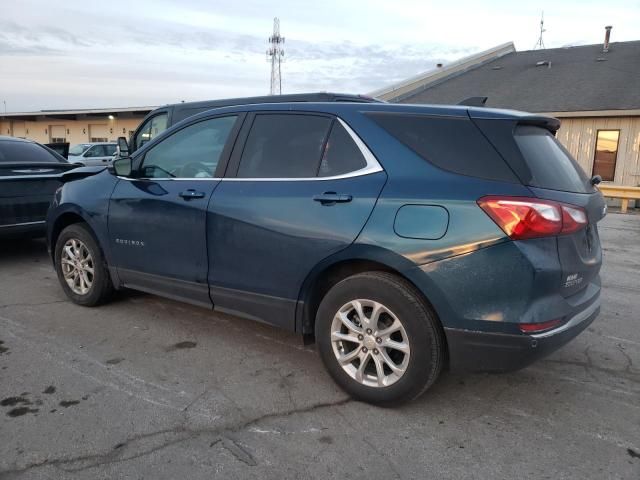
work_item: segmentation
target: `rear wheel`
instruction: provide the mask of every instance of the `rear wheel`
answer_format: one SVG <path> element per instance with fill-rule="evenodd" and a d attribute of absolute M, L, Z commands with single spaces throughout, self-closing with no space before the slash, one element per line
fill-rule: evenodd
<path fill-rule="evenodd" d="M 67 226 L 60 234 L 56 243 L 55 252 L 55 266 L 57 275 L 63 289 L 68 297 L 75 303 L 86 306 L 95 306 L 105 302 L 110 298 L 113 288 L 109 273 L 100 248 L 88 228 L 82 223 Z"/>
<path fill-rule="evenodd" d="M 397 276 L 384 272 L 371 272 L 352 276 L 336 284 L 323 299 L 318 310 L 316 321 L 316 340 L 322 360 L 333 378 L 344 390 L 356 399 L 382 405 L 397 404 L 414 399 L 426 390 L 438 377 L 443 361 L 443 343 L 435 314 L 422 300 L 412 285 Z"/>

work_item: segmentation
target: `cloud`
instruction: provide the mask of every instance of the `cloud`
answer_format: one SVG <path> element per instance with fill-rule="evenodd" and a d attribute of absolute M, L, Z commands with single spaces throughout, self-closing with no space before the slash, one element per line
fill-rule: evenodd
<path fill-rule="evenodd" d="M 274 13 L 282 16 L 282 34 L 286 37 L 283 83 L 285 93 L 325 90 L 365 93 L 433 68 L 437 62 L 447 63 L 512 39 L 528 49 L 536 42 L 540 10 L 544 7 L 547 47 L 573 43 L 599 42 L 602 35 L 600 7 L 569 0 L 561 8 L 552 0 L 544 0 L 533 6 L 498 0 L 486 1 L 481 10 L 470 0 L 445 3 L 408 0 L 390 3 L 386 0 L 329 0 L 302 4 L 297 0 L 280 0 L 271 10 L 260 0 L 229 2 L 205 0 L 183 0 L 179 3 L 168 0 L 110 0 L 97 9 L 92 1 L 70 0 L 55 4 L 44 0 L 22 0 L 3 10 L 0 22 L 0 91 L 13 110 L 28 109 L 140 105 L 266 93 L 269 86 L 269 67 L 265 53 Z M 606 21 L 614 22 L 614 42 L 637 36 L 638 10 L 630 1 L 610 10 Z"/>
<path fill-rule="evenodd" d="M 5 56 L 24 56 L 28 57 L 33 56 L 39 56 L 43 55 L 47 56 L 52 55 L 61 55 L 62 51 L 48 47 L 44 45 L 17 45 L 7 39 L 5 35 L 0 34 L 0 57 Z"/>

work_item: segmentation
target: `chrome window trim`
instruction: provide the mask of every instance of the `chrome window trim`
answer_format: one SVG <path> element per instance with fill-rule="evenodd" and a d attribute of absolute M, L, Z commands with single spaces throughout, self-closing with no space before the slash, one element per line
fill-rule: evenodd
<path fill-rule="evenodd" d="M 178 181 L 229 181 L 237 182 L 242 181 L 278 182 L 287 181 L 326 181 L 350 178 L 367 175 L 379 172 L 384 171 L 377 159 L 357 134 L 352 130 L 350 126 L 340 118 L 336 117 L 339 122 L 343 126 L 354 142 L 362 154 L 365 159 L 366 165 L 361 169 L 343 174 L 325 177 L 286 177 L 270 178 L 258 177 L 254 178 L 218 177 L 206 177 L 202 178 L 194 177 L 148 177 L 136 178 L 122 177 L 118 176 L 118 178 L 131 181 L 138 180 L 148 180 L 157 181 L 161 180 Z"/>
<path fill-rule="evenodd" d="M 47 222 L 43 221 L 35 221 L 33 222 L 26 222 L 22 223 L 10 224 L 0 225 L 0 228 L 6 228 L 23 226 L 44 224 Z"/>
<path fill-rule="evenodd" d="M 62 173 L 48 174 L 23 175 L 5 176 L 0 176 L 0 181 L 11 180 L 39 179 L 44 179 L 48 178 L 51 179 L 55 179 L 60 178 L 63 172 Z"/>
<path fill-rule="evenodd" d="M 144 180 L 157 181 L 161 180 L 174 181 L 220 181 L 223 179 L 219 177 L 201 177 L 203 178 L 195 177 L 142 177 L 134 178 L 130 177 L 116 176 L 118 179 L 132 181 L 139 181 Z"/>

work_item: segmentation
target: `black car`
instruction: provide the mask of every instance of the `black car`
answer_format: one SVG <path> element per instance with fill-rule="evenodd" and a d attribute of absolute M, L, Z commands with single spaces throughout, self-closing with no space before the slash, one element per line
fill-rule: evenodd
<path fill-rule="evenodd" d="M 22 236 L 45 236 L 45 216 L 54 193 L 60 185 L 60 174 L 77 167 L 50 148 L 32 141 L 12 137 L 0 136 L 0 238 Z"/>

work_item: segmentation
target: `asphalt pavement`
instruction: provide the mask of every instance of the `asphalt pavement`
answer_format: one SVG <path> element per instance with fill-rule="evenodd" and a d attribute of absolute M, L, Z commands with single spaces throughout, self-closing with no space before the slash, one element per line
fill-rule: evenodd
<path fill-rule="evenodd" d="M 90 310 L 70 303 L 61 290 L 42 241 L 0 242 L 0 479 L 234 479 L 381 478 L 484 479 L 640 479 L 640 216 L 610 213 L 599 226 L 604 250 L 602 313 L 586 331 L 558 352 L 519 372 L 497 375 L 444 373 L 434 387 L 416 401 L 397 409 L 382 409 L 351 400 L 328 378 L 313 347 L 305 347 L 298 336 L 264 325 L 145 294 L 122 291 L 111 304 Z"/>

